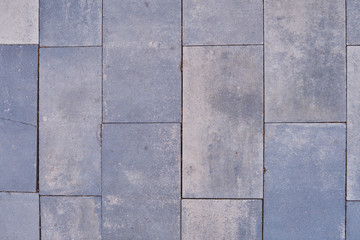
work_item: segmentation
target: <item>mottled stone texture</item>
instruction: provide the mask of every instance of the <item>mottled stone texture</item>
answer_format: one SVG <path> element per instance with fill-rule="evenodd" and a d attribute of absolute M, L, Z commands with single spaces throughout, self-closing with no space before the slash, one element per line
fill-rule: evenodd
<path fill-rule="evenodd" d="M 1 12 L 0 17 L 0 44 L 38 44 L 39 38 L 38 39 L 39 31 L 38 22 L 39 4 L 39 0 L 0 0 L 0 8 Z"/>
<path fill-rule="evenodd" d="M 265 149 L 265 166 L 264 225 L 264 240 L 295 240 L 344 239 L 345 233 L 345 124 L 267 124 L 266 128 Z"/>
<path fill-rule="evenodd" d="M 181 74 L 180 70 L 181 50 L 181 1 L 168 0 L 146 1 L 130 1 L 104 0 L 104 122 L 181 122 Z"/>
<path fill-rule="evenodd" d="M 101 44 L 102 10 L 102 0 L 56 0 L 58 1 L 50 0 L 40 0 L 40 44 L 44 46 L 74 46 L 99 45 Z"/>
<path fill-rule="evenodd" d="M 45 48 L 40 51 L 40 132 L 40 193 L 45 194 L 52 194 L 62 195 L 66 194 L 83 195 L 93 195 L 100 194 L 101 165 L 100 136 L 101 110 L 101 48 Z"/>
<path fill-rule="evenodd" d="M 0 193 L 0 239 L 5 240 L 39 240 L 39 198 L 38 194 L 30 193 Z"/>
<path fill-rule="evenodd" d="M 360 1 L 358 0 L 347 0 L 347 43 L 350 44 L 360 44 L 360 26 L 359 24 L 360 20 Z"/>
<path fill-rule="evenodd" d="M 184 48 L 183 104 L 183 197 L 209 198 L 261 198 L 263 181 L 263 104 L 262 46 L 245 47 L 200 47 Z"/>
<path fill-rule="evenodd" d="M 265 85 L 266 121 L 275 122 L 287 121 L 292 122 L 315 121 L 346 121 L 345 46 L 345 1 L 331 0 L 265 0 Z"/>
<path fill-rule="evenodd" d="M 101 240 L 101 197 L 41 197 L 41 232 L 42 240 L 67 240 L 71 239 L 82 240 Z"/>
<path fill-rule="evenodd" d="M 184 22 L 184 44 L 188 45 L 231 44 L 259 44 L 263 42 L 263 0 L 222 0 L 224 1 L 212 0 L 203 1 L 195 0 L 187 0 L 183 2 Z"/>
<path fill-rule="evenodd" d="M 182 240 L 218 240 L 222 239 L 231 240 L 262 240 L 262 200 L 182 200 Z"/>
<path fill-rule="evenodd" d="M 347 213 L 346 218 L 347 216 L 346 233 L 346 240 L 358 240 L 360 236 L 360 227 L 359 229 L 360 223 L 360 202 L 347 202 Z"/>
<path fill-rule="evenodd" d="M 124 239 L 180 239 L 180 124 L 140 124 L 104 125 L 103 130 L 102 166 L 103 186 L 103 214 L 103 240 Z"/>

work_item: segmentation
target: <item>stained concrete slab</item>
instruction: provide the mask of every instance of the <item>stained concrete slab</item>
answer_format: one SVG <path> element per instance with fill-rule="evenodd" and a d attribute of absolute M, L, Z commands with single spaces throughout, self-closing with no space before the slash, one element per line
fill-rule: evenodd
<path fill-rule="evenodd" d="M 101 197 L 52 197 L 41 196 L 41 234 L 42 240 L 66 240 L 70 239 L 83 240 L 101 240 Z"/>
<path fill-rule="evenodd" d="M 180 239 L 180 124 L 107 124 L 103 125 L 102 170 L 102 192 L 103 240 L 124 239 Z"/>
<path fill-rule="evenodd" d="M 347 0 L 347 44 L 353 45 L 360 44 L 360 27 L 358 23 L 359 23 L 360 19 L 360 1 L 358 0 Z"/>
<path fill-rule="evenodd" d="M 359 239 L 360 233 L 360 227 L 359 229 L 360 221 L 360 202 L 347 202 L 347 212 L 346 219 L 347 217 L 346 226 L 346 239 L 349 240 L 355 240 Z"/>
<path fill-rule="evenodd" d="M 263 190 L 263 101 L 262 46 L 234 47 L 223 46 L 221 47 L 198 47 L 184 48 L 183 102 L 183 196 L 189 198 L 261 198 Z"/>
<path fill-rule="evenodd" d="M 101 48 L 91 48 L 87 47 L 73 48 L 43 48 L 40 52 L 40 124 L 39 128 L 40 140 L 39 144 L 40 152 L 40 194 L 55 195 L 100 195 L 101 165 L 100 137 L 101 111 Z"/>
<path fill-rule="evenodd" d="M 181 122 L 181 73 L 180 69 L 181 55 L 181 2 L 170 0 L 146 1 L 128 1 L 104 0 L 104 118 L 104 122 Z"/>
<path fill-rule="evenodd" d="M 265 128 L 265 159 L 264 214 L 264 240 L 300 240 L 307 239 L 311 240 L 326 239 L 345 239 L 345 124 L 267 124 Z"/>
<path fill-rule="evenodd" d="M 209 200 L 190 200 L 186 199 L 182 201 L 182 239 L 187 240 L 197 239 L 198 240 L 212 240 L 220 239 L 235 240 L 239 239 L 246 240 L 258 240 L 262 239 L 262 200 Z"/>
<path fill-rule="evenodd" d="M 306 0 L 265 0 L 265 89 L 265 114 L 267 122 L 329 122 L 346 121 L 346 84 L 345 61 L 345 1 L 329 0 L 310 1 Z"/>

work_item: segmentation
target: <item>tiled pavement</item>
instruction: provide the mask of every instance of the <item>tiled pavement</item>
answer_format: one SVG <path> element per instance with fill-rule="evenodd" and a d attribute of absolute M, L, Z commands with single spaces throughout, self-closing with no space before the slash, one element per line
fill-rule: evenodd
<path fill-rule="evenodd" d="M 198 240 L 207 239 L 279 240 L 360 239 L 360 0 L 149 0 L 139 1 L 121 0 L 1 0 L 0 8 L 0 240 L 66 240 L 169 239 Z"/>

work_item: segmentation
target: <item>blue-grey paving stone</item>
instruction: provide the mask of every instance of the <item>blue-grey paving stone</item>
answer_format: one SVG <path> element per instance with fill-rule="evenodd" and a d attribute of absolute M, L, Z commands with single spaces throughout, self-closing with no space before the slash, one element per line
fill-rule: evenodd
<path fill-rule="evenodd" d="M 232 240 L 262 240 L 262 200 L 182 200 L 182 240 L 217 240 L 221 239 Z"/>
<path fill-rule="evenodd" d="M 29 125 L 6 120 L 0 120 L 0 187 L 0 191 L 15 191 L 34 192 L 36 191 L 37 159 L 37 130 L 36 126 Z"/>
<path fill-rule="evenodd" d="M 102 170 L 102 192 L 103 240 L 124 239 L 165 239 L 169 240 L 180 239 L 180 124 L 126 124 L 114 125 L 103 125 Z"/>
<path fill-rule="evenodd" d="M 347 202 L 347 212 L 346 219 L 347 217 L 346 226 L 346 239 L 349 240 L 358 240 L 360 237 L 360 227 L 359 229 L 360 223 L 360 202 Z"/>
<path fill-rule="evenodd" d="M 266 122 L 300 122 L 309 121 L 313 122 L 346 121 L 346 113 L 345 48 L 345 1 L 331 0 L 265 0 L 265 112 Z"/>
<path fill-rule="evenodd" d="M 39 30 L 38 24 L 39 14 L 39 0 L 0 0 L 0 44 L 38 44 L 39 38 L 38 40 Z"/>
<path fill-rule="evenodd" d="M 101 240 L 101 197 L 57 197 L 41 197 L 41 240 L 67 240 L 71 239 L 82 240 Z"/>
<path fill-rule="evenodd" d="M 14 121 L 18 121 L 35 125 L 37 124 L 37 97 L 38 47 L 34 45 L 1 45 L 0 50 L 0 119 L 9 119 Z"/>
<path fill-rule="evenodd" d="M 263 0 L 227 0 L 223 1 L 213 0 L 204 1 L 192 0 L 187 0 L 183 2 L 184 6 L 183 14 L 184 13 L 183 23 L 184 29 L 184 45 L 233 44 L 261 44 L 263 41 Z"/>
<path fill-rule="evenodd" d="M 358 0 L 347 0 L 347 43 L 350 44 L 360 44 L 360 28 L 359 24 L 360 18 L 360 1 Z"/>
<path fill-rule="evenodd" d="M 41 194 L 73 195 L 95 195 L 100 194 L 101 156 L 100 146 L 101 102 L 101 48 L 80 47 L 80 48 L 73 47 L 71 48 L 43 48 L 40 52 L 40 113 L 39 117 L 40 159 L 40 190 Z"/>
<path fill-rule="evenodd" d="M 181 122 L 181 73 L 180 69 L 181 53 L 181 1 L 167 0 L 147 1 L 130 1 L 104 0 L 104 122 Z"/>
<path fill-rule="evenodd" d="M 261 198 L 263 190 L 263 99 L 262 46 L 234 47 L 223 47 L 184 47 L 183 104 L 183 197 L 201 198 Z"/>
<path fill-rule="evenodd" d="M 0 239 L 5 240 L 39 240 L 39 198 L 38 194 L 34 193 L 0 193 Z"/>
<path fill-rule="evenodd" d="M 265 128 L 265 159 L 264 214 L 264 240 L 296 240 L 345 239 L 345 124 L 267 124 Z"/>
<path fill-rule="evenodd" d="M 74 46 L 99 45 L 101 44 L 102 12 L 102 0 L 79 0 L 75 1 L 71 0 L 59 0 L 55 1 L 51 0 L 40 0 L 40 44 L 43 46 Z"/>

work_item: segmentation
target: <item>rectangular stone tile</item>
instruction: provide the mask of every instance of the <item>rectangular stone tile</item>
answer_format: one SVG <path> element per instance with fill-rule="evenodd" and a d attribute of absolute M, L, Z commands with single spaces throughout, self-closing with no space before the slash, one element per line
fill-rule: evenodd
<path fill-rule="evenodd" d="M 101 240 L 101 197 L 57 197 L 41 197 L 41 240 L 66 240 L 70 239 L 83 240 Z"/>
<path fill-rule="evenodd" d="M 207 240 L 211 239 L 242 240 L 262 240 L 262 200 L 182 200 L 182 240 Z"/>
<path fill-rule="evenodd" d="M 226 1 L 209 0 L 205 2 L 196 0 L 186 0 L 183 7 L 184 17 L 183 23 L 184 27 L 184 45 L 204 45 L 237 44 L 261 44 L 263 41 L 263 0 L 224 0 Z"/>
<path fill-rule="evenodd" d="M 104 122 L 181 122 L 181 73 L 180 69 L 181 55 L 181 1 L 166 0 L 148 1 L 128 1 L 104 0 Z"/>
<path fill-rule="evenodd" d="M 263 181 L 263 101 L 262 46 L 236 47 L 223 47 L 198 47 L 184 48 L 183 104 L 183 197 L 193 198 L 261 198 Z"/>
<path fill-rule="evenodd" d="M 43 46 L 74 46 L 101 45 L 102 23 L 102 0 L 84 0 L 80 1 L 64 0 L 60 1 L 46 0 L 40 0 L 40 44 Z"/>
<path fill-rule="evenodd" d="M 360 28 L 359 24 L 360 18 L 360 1 L 358 0 L 347 0 L 347 43 L 350 44 L 360 44 Z"/>
<path fill-rule="evenodd" d="M 75 195 L 95 195 L 100 194 L 101 183 L 101 161 L 100 140 L 101 108 L 101 48 L 92 48 L 88 47 L 78 48 L 43 48 L 40 52 L 40 135 L 40 194 Z"/>
<path fill-rule="evenodd" d="M 346 240 L 358 240 L 360 236 L 360 227 L 359 229 L 360 221 L 360 202 L 347 202 L 347 212 L 346 219 L 347 217 L 346 226 Z"/>
<path fill-rule="evenodd" d="M 0 193 L 0 239 L 5 240 L 39 240 L 39 198 L 38 194 L 32 193 Z"/>
<path fill-rule="evenodd" d="M 345 45 L 345 1 L 331 0 L 265 0 L 265 101 L 266 105 L 265 112 L 266 122 L 299 122 L 310 121 L 315 122 L 346 121 L 346 112 Z"/>
<path fill-rule="evenodd" d="M 102 194 L 103 228 L 103 240 L 124 239 L 180 239 L 180 124 L 126 124 L 114 125 L 103 125 L 102 171 L 103 183 Z"/>
<path fill-rule="evenodd" d="M 266 124 L 265 159 L 264 214 L 264 240 L 296 240 L 345 239 L 345 124 Z"/>
<path fill-rule="evenodd" d="M 38 44 L 39 38 L 38 40 L 39 30 L 38 24 L 39 8 L 39 0 L 1 0 L 0 3 L 0 44 Z"/>

